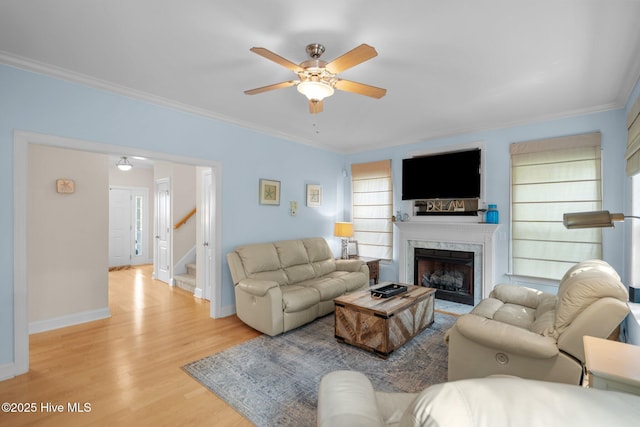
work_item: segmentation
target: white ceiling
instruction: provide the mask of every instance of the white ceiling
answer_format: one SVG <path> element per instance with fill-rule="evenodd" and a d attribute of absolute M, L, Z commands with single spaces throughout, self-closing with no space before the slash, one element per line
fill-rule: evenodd
<path fill-rule="evenodd" d="M 273 0 L 100 0 L 1 0 L 0 5 L 0 61 L 165 104 L 300 142 L 341 152 L 354 152 L 467 132 L 485 130 L 623 107 L 640 73 L 640 0 L 324 0 L 320 2 Z M 324 113 L 309 115 L 306 99 L 292 87 L 251 96 L 242 91 L 296 78 L 295 73 L 249 51 L 252 46 L 264 47 L 296 63 L 306 60 L 305 45 L 318 41 L 327 47 L 322 59 L 329 61 L 364 42 L 376 48 L 379 56 L 339 74 L 342 78 L 388 89 L 387 95 L 379 100 L 341 91 L 324 101 Z"/>

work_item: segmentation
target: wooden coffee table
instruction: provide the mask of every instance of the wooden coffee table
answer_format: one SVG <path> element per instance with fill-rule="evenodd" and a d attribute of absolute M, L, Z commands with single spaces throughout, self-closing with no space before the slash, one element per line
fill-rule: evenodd
<path fill-rule="evenodd" d="M 344 295 L 334 299 L 335 309 L 335 336 L 337 340 L 375 353 L 385 359 L 395 350 L 407 342 L 432 324 L 434 320 L 434 305 L 435 289 L 411 285 L 406 285 L 408 291 L 388 298 L 377 298 L 372 296 L 370 291 L 390 284 L 392 282 L 385 282 L 365 290 Z"/>

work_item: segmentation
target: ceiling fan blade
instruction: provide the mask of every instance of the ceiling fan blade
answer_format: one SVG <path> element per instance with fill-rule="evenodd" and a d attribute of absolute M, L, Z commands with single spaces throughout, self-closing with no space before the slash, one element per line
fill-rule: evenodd
<path fill-rule="evenodd" d="M 386 95 L 386 89 L 380 88 L 373 86 L 355 82 L 346 80 L 338 79 L 336 82 L 334 87 L 339 90 L 350 92 L 379 99 Z"/>
<path fill-rule="evenodd" d="M 270 85 L 249 90 L 243 92 L 248 95 L 252 95 L 262 93 L 268 91 L 289 87 L 294 85 L 299 82 L 296 80 L 291 80 L 293 81 L 288 81 Z"/>
<path fill-rule="evenodd" d="M 253 47 L 249 50 L 251 51 L 282 66 L 283 66 L 297 73 L 303 71 L 303 68 L 296 64 L 276 54 L 265 48 L 259 47 Z"/>
<path fill-rule="evenodd" d="M 377 51 L 372 47 L 366 44 L 361 44 L 361 45 L 335 59 L 326 65 L 326 69 L 333 74 L 337 74 L 361 63 L 377 56 Z"/>
<path fill-rule="evenodd" d="M 323 111 L 323 101 L 313 100 L 309 100 L 309 111 L 312 115 L 313 114 L 319 113 Z"/>

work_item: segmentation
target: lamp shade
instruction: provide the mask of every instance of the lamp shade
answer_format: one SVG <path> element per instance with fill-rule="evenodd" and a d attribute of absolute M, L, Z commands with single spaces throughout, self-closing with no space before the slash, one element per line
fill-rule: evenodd
<path fill-rule="evenodd" d="M 563 224 L 567 229 L 584 228 L 612 227 L 614 226 L 613 221 L 624 221 L 625 217 L 624 214 L 616 213 L 612 214 L 608 211 L 593 211 L 591 212 L 587 212 L 565 213 L 563 216 Z"/>
<path fill-rule="evenodd" d="M 334 89 L 328 84 L 323 82 L 315 81 L 304 81 L 298 84 L 297 89 L 299 92 L 306 96 L 308 100 L 322 101 L 325 98 L 332 95 L 334 93 Z"/>
<path fill-rule="evenodd" d="M 335 236 L 345 238 L 353 236 L 354 232 L 353 225 L 353 223 L 349 222 L 336 222 L 334 228 L 334 234 Z"/>
<path fill-rule="evenodd" d="M 119 169 L 123 171 L 128 171 L 132 169 L 133 165 L 131 164 L 126 156 L 122 156 L 121 158 L 116 164 L 118 168 Z"/>

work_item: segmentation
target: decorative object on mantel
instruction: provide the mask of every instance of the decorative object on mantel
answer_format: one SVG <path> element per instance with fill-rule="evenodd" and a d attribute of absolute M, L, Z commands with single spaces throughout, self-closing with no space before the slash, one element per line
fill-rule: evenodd
<path fill-rule="evenodd" d="M 401 222 L 407 221 L 409 220 L 409 216 L 408 213 L 403 213 L 399 210 L 398 210 L 396 215 L 394 216 L 392 216 L 392 222 L 400 221 Z"/>
<path fill-rule="evenodd" d="M 488 204 L 488 209 L 485 215 L 485 219 L 486 223 L 493 224 L 498 224 L 499 222 L 499 213 L 497 209 L 497 205 L 495 204 Z"/>
<path fill-rule="evenodd" d="M 259 203 L 262 205 L 273 205 L 280 206 L 280 181 L 271 180 L 267 179 L 259 179 Z"/>
<path fill-rule="evenodd" d="M 419 216 L 434 215 L 467 215 L 472 216 L 478 214 L 478 199 L 425 199 L 423 200 L 416 200 L 414 203 L 415 211 L 415 215 Z"/>
<path fill-rule="evenodd" d="M 348 238 L 353 236 L 354 232 L 353 227 L 353 223 L 349 222 L 336 222 L 334 226 L 334 236 L 342 238 L 342 242 L 341 259 L 348 259 Z"/>
<path fill-rule="evenodd" d="M 74 193 L 75 189 L 75 184 L 73 180 L 69 179 L 57 179 L 56 182 L 56 190 L 58 193 L 65 194 L 69 194 Z"/>

